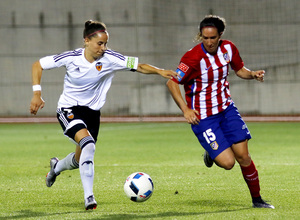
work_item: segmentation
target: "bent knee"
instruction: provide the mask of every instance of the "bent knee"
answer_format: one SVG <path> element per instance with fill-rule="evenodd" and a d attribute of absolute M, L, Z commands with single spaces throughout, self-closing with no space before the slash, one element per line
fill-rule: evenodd
<path fill-rule="evenodd" d="M 230 170 L 234 167 L 235 163 L 235 160 L 233 159 L 226 159 L 228 160 L 216 161 L 214 162 L 220 167 L 225 169 L 226 170 Z"/>
<path fill-rule="evenodd" d="M 231 161 L 226 161 L 223 165 L 222 167 L 226 170 L 230 170 L 234 167 L 235 163 L 235 160 Z"/>
<path fill-rule="evenodd" d="M 234 167 L 235 163 L 235 158 L 234 153 L 230 150 L 232 149 L 228 148 L 220 154 L 215 158 L 215 163 L 219 166 L 227 170 L 231 170 Z"/>

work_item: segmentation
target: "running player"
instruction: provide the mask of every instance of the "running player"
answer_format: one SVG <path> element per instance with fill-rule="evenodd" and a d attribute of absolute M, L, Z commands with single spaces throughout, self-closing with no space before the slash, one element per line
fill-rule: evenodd
<path fill-rule="evenodd" d="M 146 64 L 140 64 L 137 57 L 128 57 L 107 48 L 109 37 L 105 24 L 94 21 L 86 21 L 83 34 L 84 42 L 84 48 L 81 48 L 55 55 L 44 57 L 34 63 L 32 69 L 33 96 L 31 101 L 30 112 L 35 115 L 41 107 L 42 109 L 45 103 L 41 95 L 41 88 L 40 84 L 42 75 L 42 71 L 63 66 L 67 67 L 64 82 L 64 88 L 58 102 L 57 113 L 57 117 L 65 135 L 75 142 L 76 146 L 75 152 L 71 153 L 61 160 L 55 157 L 50 159 L 50 171 L 46 177 L 46 186 L 51 187 L 60 173 L 65 170 L 79 169 L 84 191 L 85 209 L 96 209 L 97 203 L 95 200 L 93 190 L 94 168 L 94 160 L 95 144 L 97 140 L 100 122 L 100 110 L 105 103 L 107 91 L 109 90 L 115 71 L 122 70 L 126 70 L 137 71 L 144 74 L 159 74 L 166 78 L 176 77 L 177 73 L 170 70 L 165 70 Z"/>
<path fill-rule="evenodd" d="M 181 77 L 170 79 L 167 84 L 171 94 L 176 103 L 182 111 L 187 122 L 191 124 L 192 129 L 201 144 L 205 150 L 204 157 L 204 161 L 207 167 L 211 167 L 214 162 L 219 166 L 227 170 L 232 169 L 236 159 L 239 164 L 244 178 L 249 188 L 252 199 L 253 207 L 262 208 L 275 208 L 261 199 L 258 173 L 248 151 L 248 141 L 251 137 L 249 130 L 240 115 L 231 98 L 227 79 L 229 68 L 229 64 L 239 77 L 243 79 L 254 79 L 263 82 L 265 71 L 261 70 L 255 71 L 251 71 L 245 67 L 238 50 L 234 44 L 227 40 L 221 40 L 221 37 L 225 30 L 225 19 L 217 16 L 209 15 L 204 18 L 200 24 L 197 40 L 203 41 L 184 54 L 176 71 Z M 184 84 L 186 103 L 180 92 L 178 84 Z"/>

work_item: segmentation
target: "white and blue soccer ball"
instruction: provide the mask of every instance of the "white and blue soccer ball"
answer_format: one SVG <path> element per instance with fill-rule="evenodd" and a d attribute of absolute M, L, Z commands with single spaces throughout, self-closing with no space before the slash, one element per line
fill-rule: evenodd
<path fill-rule="evenodd" d="M 127 178 L 124 185 L 124 191 L 127 197 L 131 200 L 135 202 L 143 202 L 149 199 L 151 196 L 153 192 L 154 188 L 153 182 L 151 178 L 148 174 L 141 172 L 135 172 L 137 173 L 133 173 L 129 176 Z"/>

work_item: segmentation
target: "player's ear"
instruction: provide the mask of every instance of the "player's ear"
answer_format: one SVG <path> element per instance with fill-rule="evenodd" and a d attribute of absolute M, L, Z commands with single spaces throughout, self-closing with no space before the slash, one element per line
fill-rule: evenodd
<path fill-rule="evenodd" d="M 84 46 L 87 46 L 90 40 L 90 39 L 86 37 L 85 39 L 84 37 Z"/>

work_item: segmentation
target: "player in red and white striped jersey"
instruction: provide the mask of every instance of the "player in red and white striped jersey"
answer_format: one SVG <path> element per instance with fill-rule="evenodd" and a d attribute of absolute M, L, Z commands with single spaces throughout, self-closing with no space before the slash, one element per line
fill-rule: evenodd
<path fill-rule="evenodd" d="M 248 151 L 248 141 L 251 137 L 249 130 L 240 115 L 231 98 L 227 77 L 229 73 L 230 66 L 241 79 L 254 79 L 263 82 L 265 70 L 251 71 L 246 68 L 237 48 L 231 41 L 220 39 L 225 30 L 225 19 L 217 16 L 209 15 L 202 20 L 199 27 L 199 33 L 197 37 L 202 42 L 194 47 L 184 54 L 176 71 L 181 77 L 171 79 L 166 83 L 172 96 L 176 103 L 182 111 L 187 122 L 191 124 L 194 133 L 205 150 L 204 159 L 206 166 L 211 167 L 214 161 L 219 166 L 227 170 L 232 169 L 236 160 L 239 164 L 241 168 L 243 176 L 248 186 L 252 197 L 253 207 L 264 208 L 275 208 L 261 199 L 258 173 Z M 181 94 L 178 83 L 184 85 L 186 103 Z"/>

